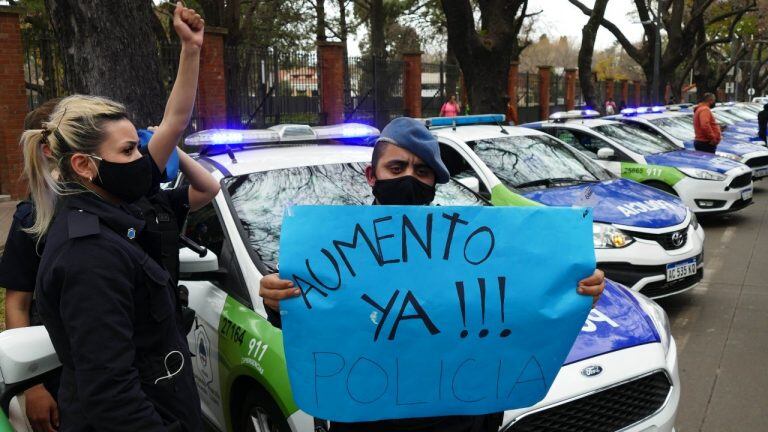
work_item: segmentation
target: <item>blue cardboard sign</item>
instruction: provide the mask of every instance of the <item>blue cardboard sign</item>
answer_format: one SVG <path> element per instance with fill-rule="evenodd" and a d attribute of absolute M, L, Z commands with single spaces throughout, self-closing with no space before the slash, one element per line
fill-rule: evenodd
<path fill-rule="evenodd" d="M 285 352 L 293 398 L 303 411 L 320 418 L 344 422 L 451 415 L 485 414 L 534 405 L 545 396 L 586 319 L 593 299 L 576 293 L 577 282 L 593 273 L 595 261 L 592 237 L 592 215 L 589 209 L 537 207 L 318 206 L 288 207 L 283 221 L 280 251 L 280 276 L 301 289 L 301 296 L 280 302 Z"/>

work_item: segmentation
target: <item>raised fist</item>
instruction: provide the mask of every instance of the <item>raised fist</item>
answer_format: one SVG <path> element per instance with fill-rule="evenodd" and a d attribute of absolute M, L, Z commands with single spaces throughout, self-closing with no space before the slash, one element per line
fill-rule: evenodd
<path fill-rule="evenodd" d="M 202 47 L 204 28 L 205 23 L 201 16 L 193 9 L 186 8 L 180 0 L 176 5 L 174 12 L 173 21 L 174 28 L 182 43 L 192 45 L 198 47 Z"/>

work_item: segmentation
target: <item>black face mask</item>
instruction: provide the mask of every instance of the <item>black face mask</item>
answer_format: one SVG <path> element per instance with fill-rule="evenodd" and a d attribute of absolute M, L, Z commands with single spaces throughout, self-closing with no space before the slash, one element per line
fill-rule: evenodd
<path fill-rule="evenodd" d="M 148 194 L 152 185 L 152 172 L 149 158 L 145 156 L 133 161 L 126 163 L 115 163 L 93 156 L 91 156 L 100 160 L 97 177 L 93 179 L 93 183 L 99 186 L 127 203 L 131 203 Z"/>
<path fill-rule="evenodd" d="M 387 205 L 426 205 L 432 202 L 435 196 L 435 187 L 425 184 L 412 176 L 408 175 L 386 180 L 376 180 L 372 190 L 378 204 Z"/>

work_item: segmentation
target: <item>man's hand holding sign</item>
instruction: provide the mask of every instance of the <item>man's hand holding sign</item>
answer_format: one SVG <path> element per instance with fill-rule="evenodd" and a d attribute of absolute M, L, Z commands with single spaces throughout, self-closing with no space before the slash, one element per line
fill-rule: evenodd
<path fill-rule="evenodd" d="M 540 207 L 514 208 L 431 207 L 421 206 L 311 207 L 298 206 L 287 209 L 281 236 L 280 279 L 273 275 L 262 279 L 261 292 L 266 304 L 274 309 L 280 299 L 287 365 L 296 403 L 309 414 L 339 422 L 359 422 L 439 416 L 463 416 L 412 421 L 452 430 L 469 430 L 476 416 L 534 404 L 545 396 L 586 317 L 593 301 L 603 290 L 603 272 L 595 272 L 591 231 L 592 219 L 590 210 Z M 435 143 L 424 126 L 404 118 L 400 129 L 381 132 L 388 144 L 374 151 L 373 166 L 367 173 L 378 203 L 427 204 L 434 198 L 434 183 L 449 180 Z M 365 424 L 366 430 L 402 430 L 400 420 Z M 361 427 L 332 422 L 332 431 L 357 430 Z M 499 426 L 488 424 L 484 430 L 494 430 Z"/>

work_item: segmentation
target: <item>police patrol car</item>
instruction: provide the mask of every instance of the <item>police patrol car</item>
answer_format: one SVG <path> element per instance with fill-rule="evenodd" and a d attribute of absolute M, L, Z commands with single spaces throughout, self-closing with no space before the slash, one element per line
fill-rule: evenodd
<path fill-rule="evenodd" d="M 694 151 L 694 139 L 695 135 L 692 123 L 687 115 L 679 112 L 669 111 L 662 107 L 642 108 L 625 108 L 619 115 L 607 117 L 607 119 L 616 120 L 635 127 L 648 133 L 663 137 L 679 147 Z M 716 155 L 743 163 L 751 168 L 753 172 L 753 179 L 761 179 L 768 176 L 768 149 L 764 146 L 735 139 L 731 136 L 726 136 L 717 146 Z"/>
<path fill-rule="evenodd" d="M 617 121 L 597 118 L 600 113 L 590 110 L 555 113 L 546 121 L 523 125 L 544 131 L 579 149 L 613 173 L 657 188 L 680 197 L 687 206 L 697 213 L 722 213 L 736 211 L 751 204 L 753 195 L 752 174 L 751 169 L 742 163 L 700 152 L 686 151 L 665 140 Z"/>
<path fill-rule="evenodd" d="M 214 429 L 222 431 L 314 431 L 315 420 L 297 408 L 291 394 L 283 348 L 282 332 L 269 317 L 258 293 L 260 277 L 276 271 L 281 220 L 285 207 L 292 204 L 369 204 L 374 200 L 364 177 L 364 168 L 371 158 L 372 148 L 355 144 L 378 133 L 375 129 L 361 125 L 314 128 L 286 125 L 270 130 L 234 131 L 205 131 L 188 137 L 187 144 L 201 150 L 197 158 L 222 182 L 222 190 L 211 205 L 189 215 L 184 233 L 201 247 L 180 249 L 181 283 L 188 289 L 190 306 L 197 312 L 195 324 L 188 336 L 203 414 Z M 606 280 L 606 291 L 591 313 L 546 398 L 535 406 L 505 413 L 503 431 L 553 430 L 578 425 L 583 430 L 672 431 L 680 396 L 676 347 L 665 312 L 653 300 Z M 7 389 L 17 392 L 56 365 L 53 351 L 43 327 L 7 331 L 0 335 L 0 373 Z M 455 181 L 439 187 L 435 203 L 447 205 L 489 205 L 486 201 Z M 28 350 L 27 343 L 38 345 L 35 351 Z"/>
<path fill-rule="evenodd" d="M 495 200 L 494 204 L 503 205 L 502 192 L 513 190 L 534 201 L 552 206 L 588 206 L 594 208 L 593 238 L 598 265 L 608 277 L 650 297 L 657 298 L 682 292 L 695 286 L 703 277 L 703 249 L 704 233 L 695 216 L 679 199 L 654 188 L 616 177 L 570 146 L 540 131 L 520 127 L 496 126 L 505 120 L 503 114 L 452 118 L 434 118 L 424 120 L 440 143 L 442 157 L 451 174 L 480 193 Z"/>

